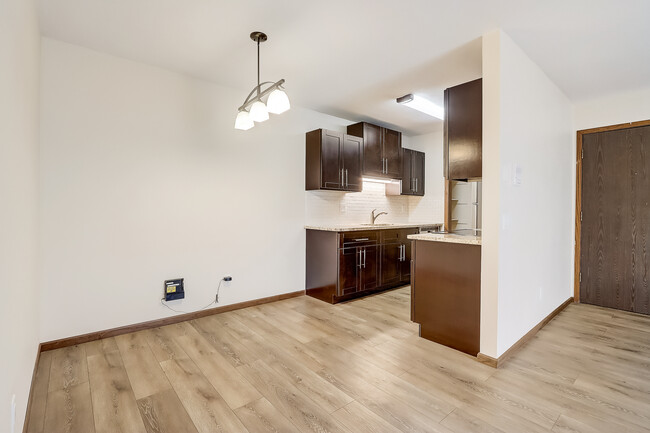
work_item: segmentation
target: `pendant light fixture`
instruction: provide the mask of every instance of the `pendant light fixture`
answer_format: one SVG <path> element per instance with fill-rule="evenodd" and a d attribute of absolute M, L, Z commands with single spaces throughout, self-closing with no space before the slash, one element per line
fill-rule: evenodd
<path fill-rule="evenodd" d="M 269 113 L 280 114 L 290 109 L 290 103 L 287 95 L 283 90 L 284 78 L 276 82 L 264 82 L 260 83 L 260 43 L 264 42 L 268 39 L 266 34 L 259 32 L 254 32 L 250 34 L 250 38 L 257 43 L 257 85 L 249 94 L 243 104 L 239 107 L 237 116 L 235 122 L 235 129 L 247 130 L 253 127 L 255 122 L 262 122 L 269 119 Z M 262 99 L 268 95 L 266 104 Z M 265 89 L 262 88 L 267 85 Z"/>

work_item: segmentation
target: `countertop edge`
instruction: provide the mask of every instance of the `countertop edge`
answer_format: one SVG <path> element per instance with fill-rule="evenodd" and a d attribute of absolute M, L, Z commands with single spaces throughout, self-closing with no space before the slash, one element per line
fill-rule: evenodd
<path fill-rule="evenodd" d="M 408 239 L 415 240 L 426 241 L 441 242 L 462 244 L 471 245 L 476 245 L 481 246 L 482 242 L 482 238 L 475 236 L 465 236 L 449 234 L 423 233 L 421 234 L 408 235 Z"/>
<path fill-rule="evenodd" d="M 391 225 L 378 225 L 374 226 L 370 225 L 355 225 L 327 226 L 309 225 L 305 225 L 303 229 L 310 230 L 328 231 L 339 232 L 359 231 L 378 230 L 385 230 L 396 229 L 413 228 L 435 226 L 442 226 L 444 223 L 410 223 L 402 224 L 396 223 Z"/>

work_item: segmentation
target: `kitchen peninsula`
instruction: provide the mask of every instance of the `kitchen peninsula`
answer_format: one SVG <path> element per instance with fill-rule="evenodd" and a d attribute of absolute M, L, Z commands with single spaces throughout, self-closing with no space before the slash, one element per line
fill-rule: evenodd
<path fill-rule="evenodd" d="M 481 237 L 470 235 L 424 233 L 409 235 L 407 239 L 412 240 L 411 319 L 420 325 L 420 336 L 475 356 L 479 353 L 480 343 L 480 317 Z"/>

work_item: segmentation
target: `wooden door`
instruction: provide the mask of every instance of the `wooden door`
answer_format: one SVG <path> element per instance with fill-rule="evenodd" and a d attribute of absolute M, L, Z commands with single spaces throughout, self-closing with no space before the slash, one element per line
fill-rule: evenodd
<path fill-rule="evenodd" d="M 361 263 L 360 256 L 361 248 L 351 247 L 353 248 L 347 248 L 339 249 L 339 270 L 338 297 L 358 292 L 359 282 L 359 272 Z"/>
<path fill-rule="evenodd" d="M 650 270 L 650 190 L 650 126 L 639 127 L 586 134 L 582 135 L 582 178 L 580 256 L 580 302 L 639 313 L 650 314 L 650 296 L 648 277 Z"/>
<path fill-rule="evenodd" d="M 343 139 L 343 134 L 334 131 L 322 130 L 321 145 L 321 187 L 327 189 L 342 189 L 341 157 L 341 151 Z"/>
<path fill-rule="evenodd" d="M 403 149 L 402 162 L 402 180 L 401 195 L 414 195 L 414 184 L 412 175 L 412 171 L 413 151 L 409 149 Z"/>
<path fill-rule="evenodd" d="M 444 140 L 445 160 L 445 177 L 454 180 L 463 180 L 482 177 L 482 79 L 473 81 L 446 89 L 444 94 L 445 100 Z"/>
<path fill-rule="evenodd" d="M 342 163 L 344 178 L 344 189 L 348 191 L 355 191 L 360 192 L 362 188 L 361 161 L 361 157 L 363 142 L 363 138 L 345 134 L 343 138 Z"/>
<path fill-rule="evenodd" d="M 380 272 L 380 285 L 383 286 L 394 284 L 400 282 L 400 271 L 401 264 L 400 260 L 401 252 L 401 244 L 396 243 L 387 244 L 381 245 L 380 258 L 381 269 Z"/>
<path fill-rule="evenodd" d="M 378 245 L 374 245 L 372 246 L 367 246 L 362 248 L 362 261 L 363 265 L 360 269 L 359 290 L 372 290 L 378 287 L 379 283 L 378 278 L 379 262 Z"/>
<path fill-rule="evenodd" d="M 401 133 L 390 129 L 382 128 L 383 142 L 383 150 L 382 154 L 385 161 L 385 166 L 384 175 L 394 179 L 398 179 L 402 177 L 402 156 Z"/>
<path fill-rule="evenodd" d="M 411 175 L 414 180 L 414 187 L 413 194 L 419 196 L 424 196 L 425 192 L 425 153 L 417 151 L 412 151 L 412 160 Z"/>

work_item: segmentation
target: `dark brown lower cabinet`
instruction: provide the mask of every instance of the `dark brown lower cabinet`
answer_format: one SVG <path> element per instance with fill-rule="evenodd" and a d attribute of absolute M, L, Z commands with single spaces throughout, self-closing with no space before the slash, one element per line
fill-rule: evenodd
<path fill-rule="evenodd" d="M 413 271 L 411 287 L 412 320 L 420 325 L 420 336 L 430 340 L 476 356 L 480 348 L 480 302 L 481 246 L 455 243 L 416 240 L 413 244 Z"/>
<path fill-rule="evenodd" d="M 409 284 L 411 272 L 411 241 L 405 241 L 401 243 L 390 243 L 381 245 L 381 256 L 380 263 L 381 267 L 380 278 L 380 284 L 383 286 L 398 284 Z"/>
<path fill-rule="evenodd" d="M 419 229 L 386 229 L 363 232 L 338 232 L 314 230 L 307 230 L 306 273 L 306 294 L 331 303 L 335 303 L 374 292 L 410 283 L 410 243 L 407 239 L 407 235 L 416 233 Z"/>

